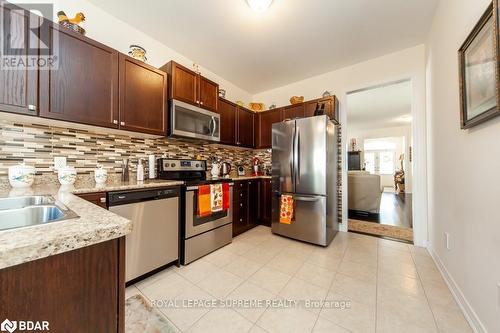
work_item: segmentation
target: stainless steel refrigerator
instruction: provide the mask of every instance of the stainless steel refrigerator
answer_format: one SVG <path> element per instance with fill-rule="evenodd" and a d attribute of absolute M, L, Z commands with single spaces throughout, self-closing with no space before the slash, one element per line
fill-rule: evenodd
<path fill-rule="evenodd" d="M 329 245 L 338 230 L 337 204 L 338 148 L 338 131 L 334 123 L 326 116 L 316 116 L 272 124 L 272 186 L 273 190 L 272 203 L 272 232 L 281 235 L 291 238 L 324 246 Z M 280 199 L 283 194 L 293 195 L 294 211 L 294 217 L 289 225 L 280 223 Z"/>

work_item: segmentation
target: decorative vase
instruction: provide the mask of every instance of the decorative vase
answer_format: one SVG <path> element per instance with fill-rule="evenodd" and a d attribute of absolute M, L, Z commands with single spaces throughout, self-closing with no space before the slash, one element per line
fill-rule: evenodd
<path fill-rule="evenodd" d="M 34 167 L 26 165 L 24 163 L 9 167 L 8 172 L 8 177 L 10 185 L 14 188 L 24 188 L 29 187 L 33 184 L 35 176 L 36 170 Z"/>
<path fill-rule="evenodd" d="M 61 185 L 71 185 L 75 182 L 77 177 L 77 173 L 75 168 L 70 166 L 65 166 L 67 167 L 63 167 L 59 168 L 58 173 L 58 179 Z"/>

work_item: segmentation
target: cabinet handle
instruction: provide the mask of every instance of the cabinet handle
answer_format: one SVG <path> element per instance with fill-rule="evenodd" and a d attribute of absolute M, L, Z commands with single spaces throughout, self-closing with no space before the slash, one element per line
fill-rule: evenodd
<path fill-rule="evenodd" d="M 120 122 L 121 127 L 122 126 L 125 126 L 125 122 L 121 121 L 123 122 Z"/>
<path fill-rule="evenodd" d="M 118 124 L 118 121 L 117 120 L 113 120 L 113 124 Z"/>
<path fill-rule="evenodd" d="M 200 101 L 198 100 L 195 102 L 198 104 L 200 104 Z"/>
<path fill-rule="evenodd" d="M 240 220 L 241 223 L 243 221 L 241 217 Z"/>
<path fill-rule="evenodd" d="M 36 111 L 37 109 L 38 108 L 34 105 L 30 105 L 32 104 L 28 105 L 28 110 L 32 111 Z"/>
<path fill-rule="evenodd" d="M 240 203 L 240 207 L 243 207 L 243 205 L 244 204 Z"/>
<path fill-rule="evenodd" d="M 203 105 L 203 101 L 201 101 L 200 104 Z"/>
<path fill-rule="evenodd" d="M 100 199 L 101 204 L 102 203 L 106 203 L 106 199 L 107 198 L 103 197 L 101 198 Z"/>

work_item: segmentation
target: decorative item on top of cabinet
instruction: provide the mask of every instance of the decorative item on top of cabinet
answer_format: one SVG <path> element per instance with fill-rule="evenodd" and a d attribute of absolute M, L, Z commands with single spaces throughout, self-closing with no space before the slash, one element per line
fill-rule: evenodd
<path fill-rule="evenodd" d="M 269 106 L 269 110 L 272 110 L 276 108 L 276 103 L 274 102 Z"/>
<path fill-rule="evenodd" d="M 332 96 L 330 95 L 332 94 L 328 91 L 324 91 L 326 92 L 323 92 L 322 97 L 324 98 Z"/>
<path fill-rule="evenodd" d="M 119 61 L 120 65 L 119 80 L 119 88 L 120 104 L 119 108 L 120 128 L 127 130 L 158 135 L 166 135 L 168 116 L 167 92 L 168 82 L 167 73 L 164 72 L 139 60 L 120 54 Z"/>
<path fill-rule="evenodd" d="M 38 115 L 39 104 L 38 95 L 38 72 L 27 66 L 24 68 L 7 68 L 5 67 L 0 70 L 0 111 L 10 112 L 35 116 Z M 15 5 L 2 1 L 0 7 L 0 14 L 3 19 L 2 27 L 0 31 L 4 39 L 8 36 L 13 40 L 20 41 L 24 41 L 24 34 L 28 31 L 32 32 L 36 37 L 40 35 L 41 18 L 27 10 L 23 10 Z M 29 59 L 33 50 L 30 47 L 29 43 L 24 43 L 15 50 L 18 61 L 24 63 L 29 63 Z M 13 21 L 12 18 L 18 18 Z"/>
<path fill-rule="evenodd" d="M 57 13 L 58 19 L 58 23 L 62 26 L 78 33 L 85 35 L 86 32 L 85 29 L 80 26 L 81 23 L 85 21 L 86 17 L 82 12 L 77 12 L 74 18 L 68 18 L 64 11 L 60 11 Z"/>
<path fill-rule="evenodd" d="M 142 47 L 138 45 L 130 45 L 129 47 L 130 51 L 128 53 L 129 56 L 137 60 L 139 60 L 143 62 L 146 62 L 147 60 L 146 54 L 146 50 Z"/>
<path fill-rule="evenodd" d="M 224 99 L 226 94 L 226 90 L 224 89 L 219 89 L 219 97 Z"/>
<path fill-rule="evenodd" d="M 263 103 L 257 103 L 253 102 L 248 104 L 251 110 L 256 112 L 263 111 L 265 107 Z"/>
<path fill-rule="evenodd" d="M 292 96 L 290 99 L 290 103 L 293 105 L 294 104 L 298 104 L 304 102 L 304 96 Z"/>
<path fill-rule="evenodd" d="M 219 88 L 218 84 L 202 76 L 198 73 L 183 66 L 173 61 L 171 61 L 159 69 L 166 71 L 169 75 L 169 99 L 174 99 L 200 107 L 214 112 L 218 112 L 218 104 Z"/>

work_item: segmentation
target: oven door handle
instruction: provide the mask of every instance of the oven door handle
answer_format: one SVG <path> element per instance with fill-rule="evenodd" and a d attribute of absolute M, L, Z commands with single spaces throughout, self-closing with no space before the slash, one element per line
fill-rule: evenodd
<path fill-rule="evenodd" d="M 188 191 L 193 191 L 198 189 L 198 186 L 189 186 L 185 189 Z M 233 183 L 229 183 L 229 186 L 233 186 L 235 184 Z"/>

